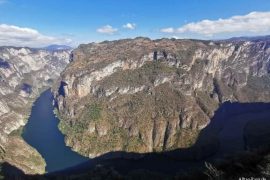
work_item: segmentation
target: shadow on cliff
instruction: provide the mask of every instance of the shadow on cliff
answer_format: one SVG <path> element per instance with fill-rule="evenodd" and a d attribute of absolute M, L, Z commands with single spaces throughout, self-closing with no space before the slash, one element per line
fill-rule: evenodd
<path fill-rule="evenodd" d="M 201 131 L 195 144 L 189 148 L 182 148 L 160 153 L 143 153 L 145 154 L 122 152 L 111 152 L 90 160 L 77 166 L 65 169 L 54 173 L 46 174 L 47 177 L 52 177 L 64 175 L 71 175 L 85 173 L 97 167 L 103 167 L 108 169 L 112 167 L 118 172 L 122 174 L 126 174 L 132 171 L 141 169 L 153 172 L 163 173 L 169 175 L 180 173 L 185 173 L 194 171 L 203 172 L 205 167 L 205 162 L 207 161 L 211 162 L 219 158 L 225 157 L 234 153 L 238 153 L 249 150 L 252 145 L 248 143 L 249 134 L 245 131 L 248 123 L 260 119 L 260 121 L 265 126 L 270 126 L 270 103 L 236 103 L 224 102 L 215 113 L 209 124 Z M 254 137 L 263 140 L 260 144 L 256 144 L 256 148 L 267 145 L 270 140 L 270 127 L 266 132 L 255 135 Z M 234 152 L 234 148 L 237 147 Z"/>
<path fill-rule="evenodd" d="M 222 156 L 231 155 L 234 153 L 239 153 L 242 151 L 248 150 L 244 133 L 245 125 L 250 121 L 265 118 L 264 124 L 266 121 L 270 125 L 270 103 L 238 103 L 224 102 L 215 113 L 209 124 L 201 131 L 195 144 L 189 148 L 182 148 L 170 151 L 159 153 L 143 153 L 145 154 L 122 152 L 111 152 L 90 160 L 87 162 L 77 166 L 53 173 L 51 174 L 60 174 L 65 173 L 70 174 L 83 172 L 98 165 L 101 165 L 107 167 L 112 167 L 122 173 L 127 173 L 131 170 L 142 169 L 170 174 L 182 171 L 185 172 L 194 169 L 199 169 L 204 168 L 205 161 L 211 161 L 215 158 L 222 158 Z M 234 138 L 240 138 L 233 135 L 238 136 L 239 132 L 242 132 L 241 138 L 244 144 L 245 145 L 239 144 L 239 148 L 232 152 L 222 151 L 222 148 L 233 143 L 233 139 L 229 141 L 222 140 L 228 136 Z M 261 136 L 257 137 L 266 139 L 260 144 L 261 146 L 266 145 L 268 141 L 270 142 L 269 136 L 270 134 L 270 130 Z M 233 130 L 228 124 L 238 124 L 240 129 Z"/>
<path fill-rule="evenodd" d="M 0 180 L 2 175 L 3 177 L 4 175 L 5 179 L 22 179 L 26 177 L 27 177 L 22 170 L 21 170 L 10 164 L 6 162 L 2 163 L 0 167 L 1 167 L 0 172 Z"/>

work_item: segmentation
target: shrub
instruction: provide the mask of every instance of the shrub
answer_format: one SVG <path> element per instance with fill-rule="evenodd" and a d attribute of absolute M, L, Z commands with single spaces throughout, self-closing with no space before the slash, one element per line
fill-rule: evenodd
<path fill-rule="evenodd" d="M 101 110 L 102 110 L 101 106 L 95 103 L 93 104 L 92 104 L 87 107 L 88 111 L 88 113 L 87 113 L 91 120 L 97 120 L 101 118 Z"/>

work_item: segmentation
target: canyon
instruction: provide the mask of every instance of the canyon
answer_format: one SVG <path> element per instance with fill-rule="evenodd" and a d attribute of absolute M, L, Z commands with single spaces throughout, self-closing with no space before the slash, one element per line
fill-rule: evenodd
<path fill-rule="evenodd" d="M 45 162 L 39 153 L 22 139 L 20 135 L 23 127 L 26 123 L 31 111 L 32 104 L 42 91 L 52 86 L 53 82 L 59 77 L 60 73 L 66 66 L 69 62 L 69 60 L 71 49 L 67 49 L 55 50 L 51 49 L 47 50 L 46 48 L 42 49 L 22 47 L 0 47 L 0 137 L 1 161 L 9 162 L 11 164 L 21 169 L 28 174 L 45 173 Z"/>
<path fill-rule="evenodd" d="M 225 142 L 237 139 L 232 144 L 236 149 L 245 150 L 246 144 L 250 147 L 260 144 L 256 139 L 258 135 L 251 130 L 254 125 L 265 136 L 268 132 L 266 128 L 260 126 L 268 126 L 268 104 L 270 100 L 270 38 L 268 36 L 257 38 L 237 38 L 215 41 L 208 40 L 170 39 L 161 39 L 153 40 L 142 37 L 97 43 L 81 44 L 75 49 L 58 49 L 53 46 L 42 49 L 11 47 L 0 47 L 0 152 L 1 162 L 6 162 L 28 174 L 45 174 L 46 163 L 40 152 L 26 143 L 21 136 L 34 102 L 46 89 L 51 88 L 54 98 L 54 112 L 60 121 L 58 127 L 65 136 L 65 145 L 71 147 L 73 151 L 90 158 L 120 158 L 119 162 L 125 163 L 125 159 L 134 159 L 147 164 L 148 153 L 165 153 L 167 157 L 180 160 L 199 160 L 214 154 L 217 158 L 235 151 Z M 174 154 L 180 150 L 187 149 L 195 147 L 189 155 Z M 262 123 L 256 125 L 256 118 Z M 51 117 L 53 108 L 49 107 Z M 245 136 L 245 143 L 241 138 Z"/>
<path fill-rule="evenodd" d="M 66 144 L 83 155 L 93 158 L 113 151 L 136 152 L 142 153 L 149 152 L 160 152 L 189 147 L 194 144 L 201 130 L 209 124 L 217 109 L 225 102 L 251 103 L 256 102 L 270 102 L 269 89 L 270 41 L 269 37 L 252 39 L 240 38 L 218 41 L 190 40 L 164 39 L 152 40 L 147 38 L 137 37 L 139 38 L 113 41 L 106 41 L 99 43 L 82 44 L 72 52 L 71 62 L 61 74 L 58 86 L 54 88 L 55 102 L 60 120 L 60 129 L 66 136 Z M 205 143 L 219 143 L 215 134 L 206 138 Z"/>

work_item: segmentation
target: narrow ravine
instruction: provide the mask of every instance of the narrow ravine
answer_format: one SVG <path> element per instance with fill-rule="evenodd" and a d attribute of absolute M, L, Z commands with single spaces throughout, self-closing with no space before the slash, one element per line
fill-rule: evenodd
<path fill-rule="evenodd" d="M 45 90 L 47 91 L 43 92 L 33 105 L 30 117 L 24 129 L 22 136 L 26 142 L 36 149 L 42 156 L 45 160 L 47 165 L 46 166 L 46 172 L 52 172 L 60 170 L 79 164 L 88 160 L 88 158 L 82 156 L 71 150 L 71 148 L 66 146 L 64 140 L 64 136 L 59 130 L 57 126 L 60 120 L 54 115 L 52 102 L 53 98 L 52 94 L 50 90 Z"/>

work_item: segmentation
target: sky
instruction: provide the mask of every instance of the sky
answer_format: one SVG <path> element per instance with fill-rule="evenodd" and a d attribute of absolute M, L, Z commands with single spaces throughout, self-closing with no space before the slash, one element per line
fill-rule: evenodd
<path fill-rule="evenodd" d="M 266 35 L 270 34 L 270 0 L 0 0 L 0 46 L 10 45 L 16 46 L 42 47 L 52 44 L 63 44 L 75 47 L 79 44 L 83 43 L 98 42 L 106 40 L 112 40 L 142 36 L 154 39 L 166 37 L 167 38 L 221 39 L 239 36 L 249 36 Z"/>

